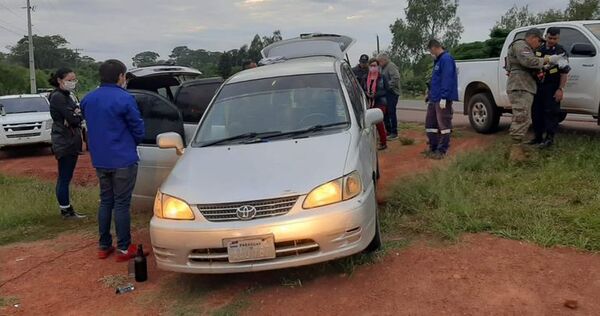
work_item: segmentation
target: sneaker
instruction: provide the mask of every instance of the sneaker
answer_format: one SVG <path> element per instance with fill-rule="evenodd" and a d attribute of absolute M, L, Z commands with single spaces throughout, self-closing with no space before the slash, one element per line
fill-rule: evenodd
<path fill-rule="evenodd" d="M 115 250 L 116 249 L 112 246 L 108 247 L 110 248 L 99 248 L 98 251 L 98 258 L 101 259 L 105 259 L 109 257 Z"/>
<path fill-rule="evenodd" d="M 131 259 L 135 258 L 135 257 L 137 253 L 137 247 L 136 245 L 132 243 L 127 250 L 117 250 L 116 261 L 119 262 L 123 262 L 128 261 Z M 144 257 L 148 256 L 149 252 L 146 250 L 144 250 Z"/>
<path fill-rule="evenodd" d="M 61 214 L 64 220 L 65 219 L 83 219 L 87 217 L 85 214 L 81 214 L 76 212 L 71 205 L 69 208 L 65 209 L 61 209 Z"/>
<path fill-rule="evenodd" d="M 540 143 L 539 146 L 540 149 L 547 149 L 551 147 L 552 147 L 553 143 L 554 143 L 552 139 L 546 139 L 546 140 Z"/>
<path fill-rule="evenodd" d="M 543 141 L 541 138 L 535 138 L 526 143 L 528 145 L 538 145 L 544 142 Z"/>
<path fill-rule="evenodd" d="M 387 145 L 381 144 L 376 148 L 379 150 L 379 151 L 387 149 Z"/>
<path fill-rule="evenodd" d="M 388 134 L 387 140 L 394 140 L 398 138 L 398 135 L 396 134 L 390 134 L 389 136 Z"/>

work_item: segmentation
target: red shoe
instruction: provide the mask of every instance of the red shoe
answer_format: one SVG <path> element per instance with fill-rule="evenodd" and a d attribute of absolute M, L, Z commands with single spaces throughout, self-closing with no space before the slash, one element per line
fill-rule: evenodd
<path fill-rule="evenodd" d="M 105 259 L 109 257 L 115 250 L 115 248 L 111 246 L 112 247 L 110 247 L 106 249 L 99 249 L 98 252 L 98 258 L 101 259 Z"/>
<path fill-rule="evenodd" d="M 137 253 L 137 246 L 133 244 L 131 244 L 126 252 L 119 250 L 117 252 L 116 261 L 119 262 L 123 262 L 128 261 L 131 259 L 135 258 L 135 257 Z M 149 252 L 145 249 L 143 253 L 144 257 L 148 256 Z"/>

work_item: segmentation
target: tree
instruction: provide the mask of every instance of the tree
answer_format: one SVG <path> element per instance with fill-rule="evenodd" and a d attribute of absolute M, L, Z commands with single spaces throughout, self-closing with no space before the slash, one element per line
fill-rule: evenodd
<path fill-rule="evenodd" d="M 230 52 L 224 52 L 221 56 L 219 60 L 218 69 L 220 76 L 224 78 L 228 78 L 232 73 L 232 62 L 231 64 L 232 57 Z"/>
<path fill-rule="evenodd" d="M 36 64 L 36 68 L 41 69 L 55 69 L 61 67 L 72 67 L 76 64 L 80 57 L 79 53 L 67 47 L 69 43 L 65 38 L 59 35 L 43 36 L 33 35 L 34 48 L 34 56 Z M 24 37 L 15 45 L 9 47 L 10 52 L 8 58 L 9 62 L 15 63 L 28 68 L 29 58 L 28 38 Z"/>
<path fill-rule="evenodd" d="M 434 38 L 441 40 L 444 46 L 451 47 L 457 45 L 462 33 L 464 29 L 460 20 L 457 16 L 458 1 L 446 0 L 409 0 L 408 5 L 405 9 L 406 19 L 398 19 L 390 27 L 393 37 L 392 42 L 391 53 L 401 59 L 402 63 L 414 63 L 419 60 L 426 50 L 427 41 Z"/>
<path fill-rule="evenodd" d="M 564 21 L 568 19 L 568 18 L 564 12 L 560 10 L 556 9 L 549 9 L 546 11 L 544 11 L 537 14 L 536 19 L 536 24 L 549 23 L 553 22 Z"/>
<path fill-rule="evenodd" d="M 567 8 L 565 14 L 569 20 L 590 20 L 600 18 L 600 0 L 570 0 Z"/>
<path fill-rule="evenodd" d="M 495 24 L 494 28 L 506 29 L 511 30 L 521 27 L 537 24 L 537 20 L 535 15 L 530 12 L 528 6 L 519 7 L 515 5 L 507 11 Z"/>
<path fill-rule="evenodd" d="M 132 59 L 134 68 L 135 67 L 142 67 L 147 66 L 154 65 L 158 62 L 157 61 L 160 56 L 158 53 L 150 51 L 145 51 L 135 55 Z"/>

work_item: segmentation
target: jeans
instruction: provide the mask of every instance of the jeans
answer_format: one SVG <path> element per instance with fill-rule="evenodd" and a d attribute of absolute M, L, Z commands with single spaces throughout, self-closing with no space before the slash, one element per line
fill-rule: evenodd
<path fill-rule="evenodd" d="M 96 169 L 100 185 L 100 198 L 101 200 L 98 213 L 99 233 L 100 234 L 99 245 L 100 249 L 106 249 L 112 246 L 112 236 L 110 232 L 112 214 L 114 209 L 114 217 L 117 239 L 117 248 L 124 251 L 128 249 L 131 243 L 130 224 L 131 220 L 130 211 L 131 198 L 136 181 L 138 167 L 137 163 L 129 167 L 117 169 Z"/>
<path fill-rule="evenodd" d="M 453 114 L 452 101 L 446 101 L 446 106 L 443 110 L 438 103 L 429 103 L 428 106 L 425 125 L 430 147 L 430 151 L 435 152 L 439 152 L 443 154 L 447 153 L 450 145 L 450 136 L 452 129 L 452 122 Z"/>
<path fill-rule="evenodd" d="M 398 135 L 397 126 L 398 126 L 397 117 L 397 104 L 400 96 L 392 92 L 388 92 L 386 96 L 387 102 L 387 110 L 384 117 L 385 128 L 386 128 L 388 135 Z"/>
<path fill-rule="evenodd" d="M 57 200 L 61 209 L 67 209 L 70 205 L 70 194 L 69 189 L 70 183 L 73 177 L 74 172 L 78 159 L 78 155 L 72 155 L 68 156 L 65 156 L 59 159 L 58 160 L 58 176 L 56 186 L 56 194 Z"/>

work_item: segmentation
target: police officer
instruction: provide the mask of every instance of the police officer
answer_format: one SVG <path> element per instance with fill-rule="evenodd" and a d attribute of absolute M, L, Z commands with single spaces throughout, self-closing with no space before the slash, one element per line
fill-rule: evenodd
<path fill-rule="evenodd" d="M 568 74 L 570 68 L 567 63 L 563 68 L 556 65 L 550 67 L 546 67 L 539 77 L 537 90 L 532 109 L 532 121 L 535 134 L 535 138 L 528 143 L 532 145 L 540 145 L 540 148 L 546 148 L 551 146 L 554 142 L 554 136 L 558 128 L 560 111 L 560 103 L 563 98 L 563 90 L 567 82 Z M 552 27 L 548 29 L 546 36 L 546 43 L 540 46 L 536 52 L 536 57 L 544 57 L 548 55 L 559 55 L 563 54 L 566 59 L 567 53 L 563 46 L 558 44 L 560 39 L 560 29 L 556 27 Z"/>
<path fill-rule="evenodd" d="M 360 56 L 359 60 L 359 64 L 355 66 L 352 70 L 356 77 L 361 87 L 365 87 L 367 82 L 367 78 L 369 73 L 369 56 L 365 54 L 364 54 Z"/>
<path fill-rule="evenodd" d="M 515 161 L 522 161 L 527 159 L 523 145 L 524 138 L 531 123 L 531 108 L 537 89 L 536 75 L 538 71 L 542 69 L 545 64 L 557 64 L 561 57 L 558 55 L 548 55 L 544 57 L 539 57 L 535 56 L 534 49 L 539 48 L 543 41 L 541 30 L 533 28 L 527 31 L 524 39 L 520 39 L 516 40 L 509 46 L 506 63 L 506 68 L 508 75 L 507 88 L 507 92 L 513 115 L 510 129 L 510 133 L 513 143 L 510 153 L 510 160 Z"/>

